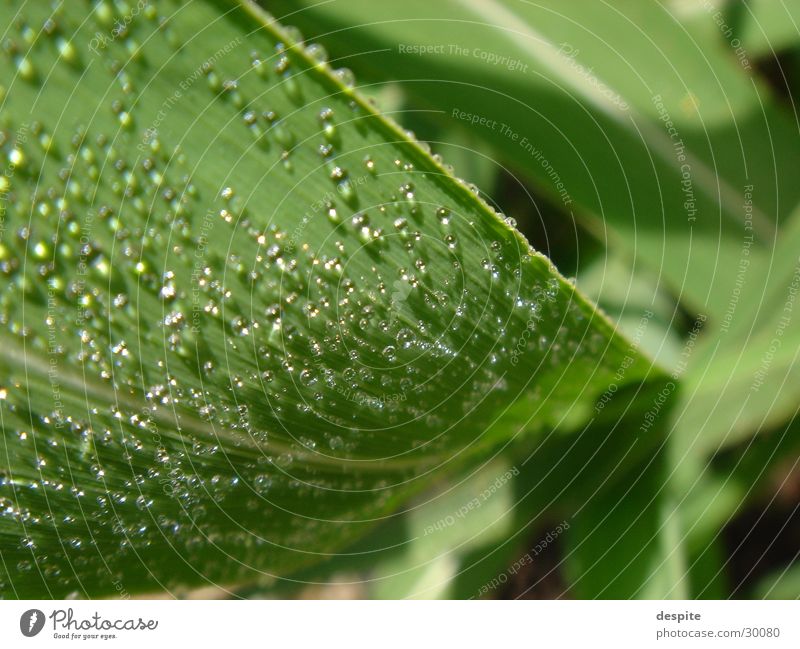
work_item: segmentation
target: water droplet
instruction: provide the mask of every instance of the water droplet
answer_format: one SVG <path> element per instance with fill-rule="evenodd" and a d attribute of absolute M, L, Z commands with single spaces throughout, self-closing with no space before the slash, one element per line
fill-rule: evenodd
<path fill-rule="evenodd" d="M 356 193 L 352 183 L 346 178 L 337 184 L 337 191 L 347 203 L 352 203 L 356 197 Z"/>
<path fill-rule="evenodd" d="M 21 167 L 26 163 L 26 158 L 25 154 L 22 149 L 17 147 L 11 150 L 8 155 L 9 164 L 16 168 Z"/>
<path fill-rule="evenodd" d="M 398 331 L 396 336 L 396 340 L 398 345 L 403 349 L 408 349 L 416 343 L 416 337 L 412 330 L 408 328 L 403 328 Z"/>
<path fill-rule="evenodd" d="M 272 485 L 272 479 L 267 475 L 262 474 L 255 477 L 253 484 L 254 489 L 258 494 L 263 495 L 268 493 Z"/>
<path fill-rule="evenodd" d="M 355 76 L 351 70 L 347 68 L 340 68 L 335 71 L 335 75 L 346 88 L 351 89 L 355 86 L 356 81 Z"/>
<path fill-rule="evenodd" d="M 306 47 L 306 52 L 312 60 L 313 60 L 319 65 L 323 65 L 327 63 L 328 57 L 327 53 L 324 47 L 317 43 L 312 43 Z"/>
<path fill-rule="evenodd" d="M 274 135 L 277 142 L 286 149 L 291 149 L 294 143 L 294 138 L 293 133 L 282 124 L 279 122 L 273 126 L 272 132 Z"/>
<path fill-rule="evenodd" d="M 59 53 L 63 59 L 70 63 L 75 63 L 77 60 L 77 51 L 72 42 L 60 37 L 56 41 Z"/>
<path fill-rule="evenodd" d="M 21 78 L 27 81 L 33 81 L 36 77 L 36 71 L 31 61 L 26 57 L 19 57 L 16 63 L 18 73 Z"/>
<path fill-rule="evenodd" d="M 299 378 L 302 384 L 307 386 L 311 386 L 317 382 L 317 379 L 313 371 L 309 369 L 305 369 L 300 372 Z"/>

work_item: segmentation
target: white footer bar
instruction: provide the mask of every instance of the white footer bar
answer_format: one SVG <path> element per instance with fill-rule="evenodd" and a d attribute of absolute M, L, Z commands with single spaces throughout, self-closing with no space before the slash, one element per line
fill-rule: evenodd
<path fill-rule="evenodd" d="M 609 602 L 561 601 L 453 601 L 431 602 L 399 601 L 134 601 L 0 601 L 0 647 L 89 646 L 99 644 L 114 648 L 195 647 L 257 647 L 282 648 L 413 649 L 421 647 L 531 647 L 585 644 L 594 647 L 664 647 L 675 646 L 800 647 L 800 603 L 796 601 Z"/>

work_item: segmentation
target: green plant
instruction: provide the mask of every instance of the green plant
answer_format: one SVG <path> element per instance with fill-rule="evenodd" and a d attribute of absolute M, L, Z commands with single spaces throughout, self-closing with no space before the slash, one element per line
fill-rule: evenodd
<path fill-rule="evenodd" d="M 709 15 L 678 21 L 660 7 L 632 8 L 623 3 L 560 8 L 500 2 L 382 3 L 341 0 L 294 13 L 293 3 L 264 2 L 280 22 L 251 2 L 211 0 L 149 4 L 102 1 L 88 5 L 5 4 L 0 12 L 7 27 L 0 91 L 4 173 L 0 238 L 0 413 L 4 444 L 0 475 L 0 594 L 7 597 L 113 596 L 218 585 L 237 595 L 294 594 L 298 583 L 336 583 L 344 572 L 370 584 L 363 596 L 492 596 L 550 547 L 573 595 L 588 597 L 702 596 L 726 587 L 714 572 L 700 573 L 726 524 L 780 457 L 789 445 L 797 392 L 797 327 L 781 311 L 796 280 L 796 186 L 789 180 L 800 149 L 785 107 L 748 79 L 722 40 L 703 52 L 708 68 L 697 69 L 697 50 L 642 62 L 645 78 L 666 79 L 659 87 L 616 69 L 578 25 L 564 33 L 570 11 L 587 23 L 614 30 L 621 15 L 639 35 L 619 57 L 633 57 L 646 44 L 710 36 Z M 516 229 L 537 235 L 529 204 L 505 215 L 494 207 L 519 200 L 519 191 L 491 191 L 504 181 L 494 156 L 516 168 L 550 203 L 538 214 L 546 232 L 581 231 L 590 259 L 543 247 L 579 277 L 569 282 Z M 374 48 L 385 53 L 348 60 L 363 83 L 285 23 L 290 22 L 340 57 Z M 781 343 L 760 383 L 778 390 L 751 390 L 766 348 L 780 326 Z M 397 115 L 397 122 L 426 134 L 422 142 L 389 118 L 404 102 L 433 111 Z M 438 25 L 457 10 L 466 18 L 450 26 L 445 54 Z M 743 284 L 733 272 L 744 253 L 753 263 Z M 782 189 L 780 199 L 758 189 L 770 182 Z M 474 174 L 485 194 L 454 173 Z M 741 165 L 768 155 L 773 166 Z M 689 95 L 697 110 L 680 113 Z M 486 152 L 465 154 L 464 141 Z M 734 288 L 738 311 L 728 318 Z"/>

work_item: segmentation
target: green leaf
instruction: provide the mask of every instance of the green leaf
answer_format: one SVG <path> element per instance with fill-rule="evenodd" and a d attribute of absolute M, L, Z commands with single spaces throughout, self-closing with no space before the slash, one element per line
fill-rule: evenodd
<path fill-rule="evenodd" d="M 462 476 L 429 490 L 424 497 L 414 500 L 403 514 L 388 520 L 356 543 L 325 563 L 291 575 L 282 593 L 304 596 L 312 589 L 314 596 L 334 597 L 343 592 L 367 599 L 446 598 L 464 599 L 476 596 L 481 586 L 510 565 L 517 544 L 510 540 L 514 510 L 512 482 L 521 470 L 495 457 Z"/>
<path fill-rule="evenodd" d="M 798 357 L 800 334 L 797 319 L 800 308 L 800 259 L 797 252 L 800 239 L 800 218 L 800 213 L 782 228 L 780 239 L 768 260 L 750 262 L 749 255 L 743 255 L 739 273 L 739 290 L 732 296 L 722 326 L 710 326 L 703 334 L 687 372 L 683 406 L 676 425 L 684 444 L 692 446 L 696 452 L 712 452 L 739 442 L 756 433 L 777 428 L 797 413 L 797 393 L 800 389 L 800 363 Z"/>
<path fill-rule="evenodd" d="M 768 0 L 744 0 L 740 2 L 719 2 L 714 12 L 715 20 L 725 27 L 724 31 L 730 30 L 728 37 L 735 52 L 737 48 L 751 58 L 762 56 L 772 58 L 781 50 L 796 46 L 800 40 L 800 5 L 794 0 L 775 2 Z"/>
<path fill-rule="evenodd" d="M 378 580 L 373 592 L 376 597 L 395 599 L 416 598 L 452 598 L 457 581 L 464 579 L 471 566 L 468 560 L 472 552 L 506 541 L 511 528 L 514 505 L 512 498 L 514 476 L 519 474 L 519 469 L 497 461 L 484 466 L 457 483 L 429 496 L 408 514 L 410 538 L 402 555 L 383 563 L 371 571 L 370 578 Z"/>
<path fill-rule="evenodd" d="M 767 490 L 774 488 L 776 469 L 788 459 L 793 462 L 800 450 L 800 426 L 796 414 L 786 425 L 760 434 L 738 444 L 732 445 L 713 457 L 711 462 L 698 467 L 695 458 L 703 456 L 690 453 L 676 473 L 686 484 L 684 504 L 685 518 L 692 523 L 687 528 L 687 540 L 693 549 L 701 548 L 716 536 L 719 529 L 730 522 L 738 512 L 750 502 L 759 499 L 770 499 L 775 495 Z"/>
<path fill-rule="evenodd" d="M 598 597 L 612 599 L 640 598 L 644 599 L 687 598 L 688 582 L 683 543 L 683 528 L 675 501 L 670 491 L 667 465 L 662 451 L 638 465 L 638 471 L 625 483 L 615 483 L 592 494 L 584 505 L 574 513 L 571 527 L 567 534 L 566 566 L 575 595 L 582 598 Z"/>
<path fill-rule="evenodd" d="M 3 156 L 9 160 L 3 181 L 0 251 L 0 414 L 4 444 L 0 476 L 0 594 L 9 598 L 117 595 L 208 584 L 241 585 L 279 576 L 320 561 L 360 536 L 441 475 L 464 469 L 524 427 L 530 434 L 585 415 L 625 359 L 631 357 L 624 381 L 636 384 L 652 373 L 649 365 L 514 229 L 398 127 L 380 115 L 349 86 L 349 73 L 329 69 L 318 46 L 304 47 L 252 4 L 209 1 L 141 6 L 99 1 L 90 12 L 77 4 L 2 6 L 2 23 L 9 26 L 0 81 Z"/>
<path fill-rule="evenodd" d="M 791 564 L 780 570 L 775 571 L 761 580 L 755 590 L 755 596 L 760 599 L 781 599 L 788 600 L 797 599 L 800 588 L 800 565 L 796 564 Z"/>
<path fill-rule="evenodd" d="M 378 3 L 367 0 L 338 0 L 300 3 L 275 0 L 269 5 L 329 46 L 330 51 L 370 79 L 381 82 L 386 69 L 419 104 L 440 111 L 439 118 L 487 140 L 507 162 L 530 173 L 539 187 L 563 207 L 566 217 L 584 218 L 604 241 L 627 252 L 659 273 L 690 310 L 705 312 L 712 321 L 721 318 L 733 288 L 742 244 L 746 186 L 753 186 L 754 257 L 765 254 L 774 239 L 777 226 L 800 201 L 800 189 L 791 177 L 800 162 L 799 133 L 752 71 L 733 55 L 711 13 L 681 23 L 691 12 L 682 5 L 621 0 L 610 2 L 548 0 L 534 3 L 510 0 L 411 0 L 401 3 Z"/>
<path fill-rule="evenodd" d="M 678 305 L 674 297 L 668 293 L 658 281 L 658 277 L 640 263 L 615 249 L 608 249 L 602 257 L 585 266 L 579 273 L 576 283 L 581 290 L 617 323 L 617 327 L 661 366 L 673 370 L 677 368 L 681 358 L 682 343 L 678 331 L 681 324 Z"/>

